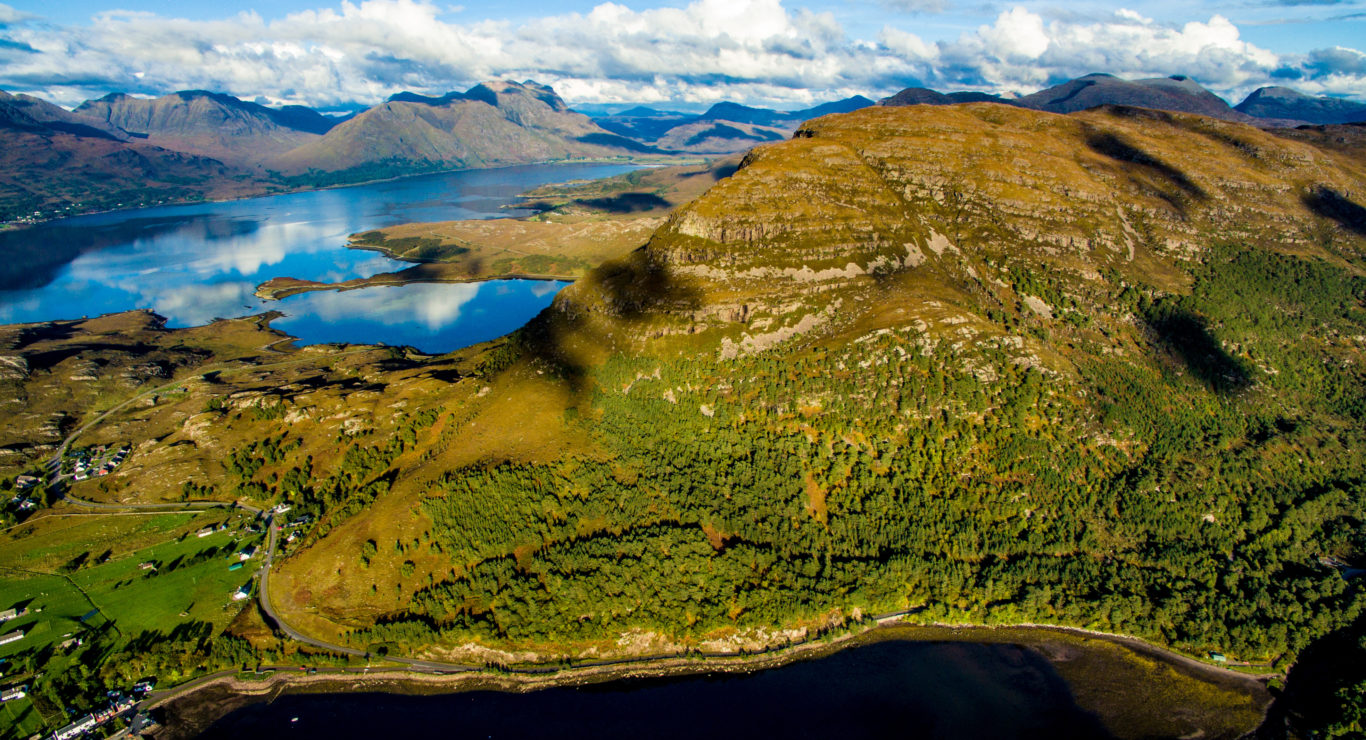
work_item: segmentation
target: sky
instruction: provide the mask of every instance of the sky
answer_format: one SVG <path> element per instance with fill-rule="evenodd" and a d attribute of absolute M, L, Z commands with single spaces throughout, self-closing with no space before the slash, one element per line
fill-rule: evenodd
<path fill-rule="evenodd" d="M 0 90 L 32 94 L 68 107 L 112 91 L 155 96 L 183 89 L 208 89 L 271 105 L 300 104 L 331 110 L 374 104 L 401 90 L 438 95 L 492 79 L 534 80 L 554 87 L 571 105 L 616 104 L 699 106 L 722 100 L 795 109 L 857 94 L 878 98 L 909 86 L 1024 94 L 1094 71 L 1130 78 L 1185 74 L 1234 103 L 1259 86 L 1284 85 L 1312 94 L 1366 99 L 1366 0 L 1135 0 L 1122 6 L 1106 2 L 957 0 L 635 0 L 503 0 L 497 3 L 415 0 L 12 0 L 0 4 Z"/>

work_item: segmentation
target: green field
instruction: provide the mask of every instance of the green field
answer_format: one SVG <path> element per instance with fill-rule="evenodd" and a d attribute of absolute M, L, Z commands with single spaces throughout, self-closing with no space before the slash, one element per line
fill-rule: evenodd
<path fill-rule="evenodd" d="M 26 698 L 0 704 L 0 727 L 6 727 L 11 728 L 3 732 L 11 736 L 18 737 L 28 737 L 32 735 L 41 733 L 49 727 L 34 705 L 31 699 Z"/>
<path fill-rule="evenodd" d="M 249 581 L 261 561 L 261 555 L 234 572 L 227 569 L 239 561 L 238 552 L 247 545 L 262 545 L 263 535 L 244 532 L 249 516 L 238 512 L 219 511 L 203 513 L 49 517 L 6 532 L 0 540 L 0 608 L 23 606 L 30 612 L 2 626 L 0 631 L 25 630 L 25 638 L 0 648 L 6 685 L 43 682 L 32 675 L 34 656 L 48 656 L 39 660 L 44 674 L 59 675 L 70 671 L 97 670 L 107 657 L 147 640 L 160 641 L 188 624 L 217 635 L 237 614 L 244 603 L 231 600 L 231 592 Z M 82 711 L 96 706 L 102 698 L 46 689 L 40 685 L 30 689 L 31 697 L 6 704 L 0 712 L 1 737 L 24 737 L 47 728 L 41 717 L 58 718 L 65 702 Z M 200 538 L 196 532 L 225 523 L 229 528 Z M 61 644 L 70 639 L 82 639 L 86 645 Z M 156 570 L 139 567 L 149 561 L 156 563 Z"/>
<path fill-rule="evenodd" d="M 250 579 L 256 562 L 231 573 L 228 569 L 243 546 L 260 544 L 262 535 L 241 536 L 241 526 L 200 538 L 193 533 L 226 520 L 225 512 L 204 514 L 161 514 L 143 517 L 85 517 L 75 526 L 53 527 L 39 534 L 0 544 L 0 567 L 4 568 L 4 580 L 0 584 L 0 604 L 28 606 L 31 613 L 4 626 L 6 631 L 18 628 L 29 632 L 22 641 L 0 647 L 0 657 L 54 642 L 108 620 L 125 639 L 146 631 L 168 632 L 189 619 L 224 627 L 241 607 L 229 594 Z M 86 562 L 104 561 L 62 573 L 64 566 L 90 552 Z M 139 564 L 150 561 L 158 563 L 157 571 L 141 570 Z"/>

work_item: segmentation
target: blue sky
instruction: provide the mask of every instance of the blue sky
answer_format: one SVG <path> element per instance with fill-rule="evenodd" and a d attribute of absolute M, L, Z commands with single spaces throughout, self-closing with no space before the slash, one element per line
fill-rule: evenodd
<path fill-rule="evenodd" d="M 34 94 L 68 105 L 115 90 L 150 95 L 201 87 L 270 103 L 300 103 L 324 107 L 373 103 L 403 88 L 436 94 L 491 78 L 535 79 L 555 86 L 571 104 L 606 103 L 701 104 L 727 99 L 757 104 L 799 106 L 854 94 L 881 96 L 910 85 L 1023 93 L 1099 70 L 1130 78 L 1185 73 L 1234 102 L 1258 86 L 1282 83 L 1308 92 L 1366 99 L 1366 0 L 1146 0 L 1119 5 L 1097 2 L 996 2 L 989 0 L 738 0 L 461 3 L 423 0 L 278 0 L 268 3 L 221 0 L 12 0 L 0 5 L 0 89 Z"/>

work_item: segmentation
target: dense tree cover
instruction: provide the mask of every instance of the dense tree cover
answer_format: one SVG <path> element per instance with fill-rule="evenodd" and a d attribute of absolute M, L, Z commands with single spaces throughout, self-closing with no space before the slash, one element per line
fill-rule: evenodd
<path fill-rule="evenodd" d="M 1366 330 L 1363 281 L 1327 264 L 1260 252 L 1214 249 L 1188 296 L 1146 299 L 1147 292 L 1114 282 L 1112 300 L 1144 316 L 1145 360 L 1094 354 L 1071 376 L 1031 368 L 997 342 L 960 350 L 914 329 L 884 331 L 837 349 L 795 348 L 735 360 L 615 358 L 594 372 L 595 393 L 565 420 L 592 435 L 605 454 L 540 465 L 505 465 L 451 472 L 424 502 L 438 549 L 449 557 L 456 575 L 417 592 L 409 615 L 360 632 L 357 643 L 410 643 L 473 639 L 552 640 L 610 635 L 635 626 L 683 635 L 720 627 L 779 624 L 857 608 L 866 613 L 918 608 L 922 618 L 950 621 L 1063 623 L 1140 635 L 1195 652 L 1215 650 L 1252 662 L 1271 661 L 1356 618 L 1366 599 L 1328 563 L 1360 556 L 1363 549 L 1363 379 L 1344 349 Z"/>

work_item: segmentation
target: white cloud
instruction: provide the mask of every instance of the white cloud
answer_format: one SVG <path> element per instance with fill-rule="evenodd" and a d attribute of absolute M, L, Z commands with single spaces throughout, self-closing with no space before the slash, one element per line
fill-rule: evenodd
<path fill-rule="evenodd" d="M 1046 51 L 1050 44 L 1049 36 L 1045 31 L 1042 18 L 1020 7 L 1016 7 L 999 15 L 994 25 L 979 27 L 977 34 L 983 43 L 983 51 L 999 59 L 1025 62 L 1036 59 Z"/>
<path fill-rule="evenodd" d="M 210 21 L 192 21 L 145 13 L 107 12 L 82 27 L 57 27 L 0 4 L 0 88 L 37 94 L 69 105 L 114 89 L 153 95 L 186 88 L 204 88 L 277 103 L 301 103 L 324 107 L 352 102 L 372 103 L 403 89 L 437 94 L 491 78 L 534 79 L 550 83 L 572 102 L 711 102 L 721 99 L 797 105 L 859 93 L 882 94 L 907 86 L 1025 92 L 1085 73 L 1103 71 L 1126 77 L 1185 74 L 1229 96 L 1287 79 L 1307 91 L 1366 96 L 1366 64 L 1356 49 L 1324 49 L 1305 55 L 1279 55 L 1242 40 L 1236 25 L 1220 15 L 1175 27 L 1124 8 L 1107 16 L 1043 15 L 1021 7 L 1006 9 L 990 23 L 948 41 L 928 41 L 910 29 L 888 25 L 873 39 L 850 39 L 834 16 L 785 5 L 783 0 L 696 0 L 684 6 L 636 10 L 618 2 L 605 2 L 584 13 L 564 13 L 515 24 L 502 21 L 459 22 L 442 6 L 426 0 L 347 0 L 332 8 L 297 12 L 269 22 L 252 12 Z M 929 10 L 939 0 L 884 0 L 894 5 Z"/>
<path fill-rule="evenodd" d="M 32 14 L 25 13 L 5 4 L 0 4 L 0 27 L 11 24 L 27 21 L 36 18 Z"/>

